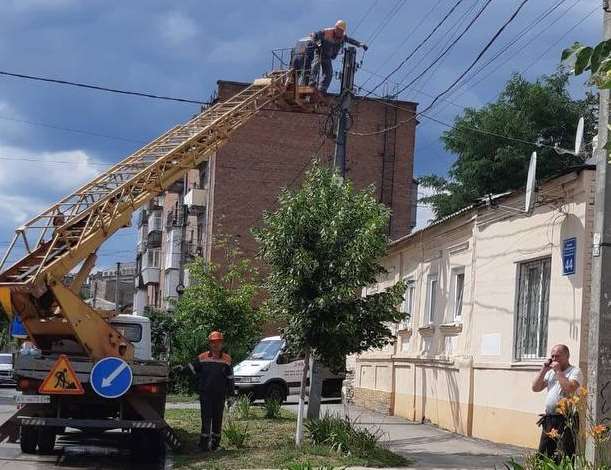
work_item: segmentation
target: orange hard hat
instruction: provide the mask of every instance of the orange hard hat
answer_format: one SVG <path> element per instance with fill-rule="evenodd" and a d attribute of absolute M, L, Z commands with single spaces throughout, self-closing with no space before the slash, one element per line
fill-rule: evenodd
<path fill-rule="evenodd" d="M 208 339 L 210 341 L 223 341 L 224 339 L 223 335 L 221 332 L 217 331 L 213 331 L 209 334 Z"/>

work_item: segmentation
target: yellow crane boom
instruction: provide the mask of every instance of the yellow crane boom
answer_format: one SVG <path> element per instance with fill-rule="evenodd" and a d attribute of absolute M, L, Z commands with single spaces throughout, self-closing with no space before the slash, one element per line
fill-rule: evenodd
<path fill-rule="evenodd" d="M 116 355 L 130 361 L 133 357 L 133 346 L 77 295 L 80 285 L 95 263 L 95 253 L 102 243 L 118 230 L 129 225 L 134 211 L 162 192 L 191 169 L 197 167 L 225 143 L 233 131 L 243 125 L 266 105 L 276 102 L 298 106 L 314 92 L 306 87 L 295 86 L 295 72 L 285 70 L 269 73 L 226 101 L 217 103 L 186 123 L 175 127 L 137 151 L 17 229 L 13 239 L 0 263 L 0 271 L 12 256 L 26 252 L 19 260 L 0 273 L 0 302 L 9 318 L 18 313 L 31 339 L 43 350 L 52 350 L 58 342 L 74 342 L 81 346 L 84 353 L 93 359 Z M 80 270 L 71 286 L 64 286 L 62 279 L 81 263 Z"/>

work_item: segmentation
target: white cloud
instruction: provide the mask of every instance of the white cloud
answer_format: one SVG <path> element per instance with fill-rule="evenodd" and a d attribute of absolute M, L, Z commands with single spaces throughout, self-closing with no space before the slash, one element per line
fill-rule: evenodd
<path fill-rule="evenodd" d="M 192 39 L 198 34 L 198 28 L 196 23 L 192 19 L 177 11 L 174 11 L 164 16 L 160 22 L 159 26 L 162 37 L 172 46 L 179 46 Z"/>
<path fill-rule="evenodd" d="M 261 53 L 260 43 L 252 38 L 246 38 L 232 41 L 219 41 L 217 45 L 211 50 L 206 59 L 212 62 L 235 64 L 240 64 L 252 62 L 258 60 Z"/>
<path fill-rule="evenodd" d="M 417 215 L 415 231 L 421 229 L 429 225 L 434 219 L 434 215 L 432 207 L 421 202 L 418 202 L 417 211 Z M 420 186 L 418 190 L 418 199 L 428 196 L 434 195 L 436 193 L 432 188 Z"/>
<path fill-rule="evenodd" d="M 7 228 L 17 225 L 49 206 L 57 199 L 72 191 L 99 174 L 104 168 L 85 152 L 80 150 L 49 152 L 37 152 L 22 148 L 0 144 L 0 223 Z"/>

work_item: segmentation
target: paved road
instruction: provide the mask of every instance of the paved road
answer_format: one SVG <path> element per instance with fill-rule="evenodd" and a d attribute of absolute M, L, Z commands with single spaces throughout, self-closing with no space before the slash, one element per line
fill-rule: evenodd
<path fill-rule="evenodd" d="M 157 467 L 149 464 L 144 466 L 136 465 L 131 461 L 127 447 L 126 437 L 119 432 L 105 433 L 101 436 L 85 436 L 77 431 L 60 437 L 56 445 L 56 450 L 53 455 L 45 456 L 22 454 L 18 444 L 9 444 L 5 443 L 0 445 L 0 470 L 37 470 L 60 469 L 120 470 L 124 469 L 137 470 L 150 470 L 172 468 L 169 462 L 160 463 Z M 15 390 L 8 388 L 0 388 L 0 422 L 3 422 L 14 413 L 16 406 L 14 400 Z"/>

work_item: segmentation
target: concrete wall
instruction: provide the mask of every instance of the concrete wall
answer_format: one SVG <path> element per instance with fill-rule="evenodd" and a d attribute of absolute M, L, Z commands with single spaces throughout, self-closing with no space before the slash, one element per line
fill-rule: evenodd
<path fill-rule="evenodd" d="M 411 320 L 397 327 L 397 342 L 383 351 L 371 351 L 357 357 L 355 369 L 355 395 L 363 405 L 372 400 L 376 407 L 418 422 L 428 421 L 455 432 L 499 442 L 535 447 L 538 441 L 537 415 L 543 411 L 544 395 L 531 392 L 530 384 L 543 359 L 516 358 L 515 347 L 519 263 L 547 257 L 551 258 L 547 339 L 547 353 L 555 343 L 566 343 L 572 351 L 572 362 L 586 368 L 586 351 L 582 343 L 587 334 L 587 315 L 582 319 L 589 283 L 593 170 L 587 169 L 567 174 L 543 184 L 540 189 L 537 206 L 529 216 L 515 210 L 523 206 L 523 194 L 516 194 L 498 201 L 496 208 L 485 207 L 472 209 L 394 243 L 384 263 L 389 273 L 370 289 L 379 291 L 402 279 L 415 281 L 415 293 Z M 575 275 L 564 276 L 562 268 L 562 241 L 576 236 L 578 250 Z M 454 319 L 454 288 L 456 273 L 464 273 L 464 289 L 461 319 Z M 438 283 L 436 303 L 431 322 L 427 286 L 431 276 L 436 276 Z"/>

